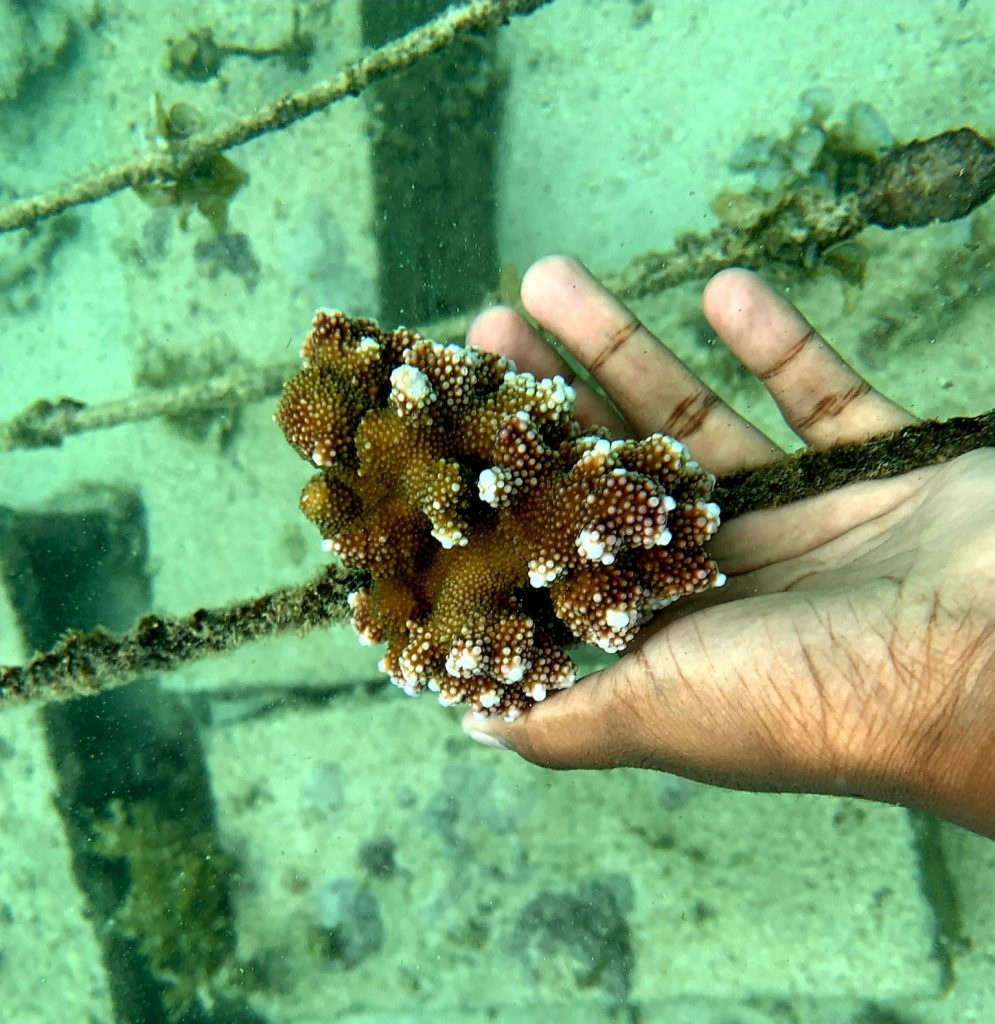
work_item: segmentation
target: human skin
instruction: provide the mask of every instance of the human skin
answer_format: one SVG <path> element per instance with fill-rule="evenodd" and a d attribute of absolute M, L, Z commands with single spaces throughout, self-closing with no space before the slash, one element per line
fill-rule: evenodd
<path fill-rule="evenodd" d="M 539 703 L 515 722 L 466 716 L 464 727 L 477 741 L 514 750 L 531 762 L 554 768 L 606 768 L 624 765 L 658 769 L 732 788 L 858 795 L 930 811 L 995 838 L 995 449 L 981 449 L 950 462 L 886 480 L 856 484 L 774 510 L 749 513 L 721 527 L 711 551 L 729 580 L 722 589 L 678 603 L 649 623 L 619 661 Z M 590 390 L 578 384 L 577 418 L 584 424 L 605 423 L 620 437 L 662 431 L 682 439 L 702 466 L 719 475 L 770 461 L 781 449 L 719 399 L 574 260 L 554 255 L 531 266 L 522 283 L 522 301 L 529 314 L 590 370 L 624 417 L 624 422 Z M 793 432 L 814 449 L 867 438 L 914 422 L 914 417 L 871 387 L 836 354 L 795 308 L 749 271 L 733 269 L 715 276 L 704 292 L 704 313 L 723 342 L 766 386 Z M 477 318 L 467 341 L 505 354 L 538 376 L 569 371 L 520 315 L 500 306 Z"/>

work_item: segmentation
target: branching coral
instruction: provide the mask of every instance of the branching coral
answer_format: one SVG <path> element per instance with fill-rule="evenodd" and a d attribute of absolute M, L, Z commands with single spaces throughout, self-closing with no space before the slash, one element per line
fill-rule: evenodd
<path fill-rule="evenodd" d="M 287 383 L 275 418 L 299 454 L 322 469 L 304 488 L 300 507 L 347 567 L 367 569 L 374 582 L 350 596 L 354 625 L 362 641 L 389 645 L 381 666 L 405 692 L 436 691 L 442 704 L 469 703 L 477 713 L 514 717 L 553 690 L 573 685 L 576 672 L 564 646 L 580 640 L 613 652 L 624 649 L 650 614 L 682 596 L 721 584 L 725 579 L 702 548 L 719 524 L 719 509 L 709 499 L 714 479 L 693 461 L 682 443 L 658 433 L 638 441 L 609 440 L 602 429 L 584 432 L 573 417 L 574 390 L 560 377 L 538 380 L 498 355 L 426 340 L 410 329 L 382 330 L 373 322 L 320 310 L 302 351 L 305 368 Z"/>

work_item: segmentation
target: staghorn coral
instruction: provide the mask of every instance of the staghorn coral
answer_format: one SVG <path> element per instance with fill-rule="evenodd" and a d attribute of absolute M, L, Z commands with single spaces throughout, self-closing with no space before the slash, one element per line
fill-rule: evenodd
<path fill-rule="evenodd" d="M 574 390 L 560 377 L 538 380 L 497 354 L 435 343 L 408 329 L 381 330 L 375 322 L 319 310 L 302 352 L 305 368 L 287 383 L 275 418 L 297 452 L 322 470 L 304 488 L 300 507 L 347 567 L 368 570 L 373 582 L 350 596 L 354 626 L 363 642 L 388 644 L 381 668 L 409 695 L 431 688 L 445 705 L 467 701 L 478 714 L 513 718 L 551 691 L 573 685 L 576 670 L 563 647 L 580 640 L 616 652 L 629 643 L 650 614 L 678 598 L 725 582 L 702 547 L 719 526 L 719 508 L 709 500 L 714 479 L 693 461 L 682 443 L 659 433 L 637 441 L 610 440 L 601 428 L 585 432 L 573 417 Z"/>

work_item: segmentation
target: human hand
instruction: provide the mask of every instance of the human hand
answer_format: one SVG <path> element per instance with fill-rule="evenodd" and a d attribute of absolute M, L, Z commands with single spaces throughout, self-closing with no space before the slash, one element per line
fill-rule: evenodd
<path fill-rule="evenodd" d="M 648 625 L 620 660 L 532 708 L 516 721 L 464 719 L 464 727 L 477 740 L 511 748 L 534 763 L 557 768 L 632 766 L 655 768 L 734 788 L 853 794 L 930 810 L 995 837 L 995 453 L 986 448 L 945 464 L 886 480 L 856 484 L 781 508 L 744 515 L 722 527 L 710 551 L 729 578 L 724 588 L 678 602 Z M 577 384 L 577 417 L 583 424 L 604 423 L 620 436 L 661 431 L 683 440 L 701 465 L 719 475 L 772 460 L 780 450 L 709 390 L 575 261 L 551 256 L 531 267 L 521 285 L 524 307 L 588 368 L 626 419 L 623 423 L 591 390 Z M 714 277 L 704 292 L 705 314 L 722 340 L 773 396 L 790 427 L 810 446 L 822 448 L 899 429 L 914 418 L 876 391 L 841 359 L 788 302 L 748 271 L 728 270 Z M 503 353 L 538 376 L 569 371 L 518 314 L 499 306 L 476 319 L 467 341 Z"/>

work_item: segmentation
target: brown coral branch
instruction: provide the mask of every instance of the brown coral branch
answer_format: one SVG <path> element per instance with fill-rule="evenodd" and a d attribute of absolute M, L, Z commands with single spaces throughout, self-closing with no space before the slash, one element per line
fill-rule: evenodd
<path fill-rule="evenodd" d="M 99 629 L 89 633 L 71 631 L 50 651 L 35 656 L 27 665 L 4 668 L 0 674 L 0 707 L 68 699 L 124 685 L 151 673 L 169 671 L 208 655 L 235 648 L 252 641 L 291 630 L 305 631 L 344 619 L 348 614 L 346 595 L 364 582 L 364 574 L 330 569 L 305 585 L 280 589 L 258 598 L 219 609 L 201 609 L 184 618 L 145 616 L 130 633 L 118 636 Z"/>
<path fill-rule="evenodd" d="M 612 652 L 625 648 L 656 609 L 726 581 L 704 547 L 718 525 L 719 510 L 709 497 L 714 480 L 677 440 L 657 433 L 640 440 L 610 440 L 602 429 L 585 430 L 573 415 L 576 392 L 560 375 L 539 380 L 494 353 L 438 344 L 406 328 L 383 330 L 375 322 L 319 309 L 302 351 L 304 366 L 285 386 L 275 419 L 297 454 L 319 470 L 302 491 L 301 510 L 320 530 L 325 544 L 346 566 L 369 571 L 373 580 L 350 597 L 353 625 L 361 642 L 388 644 L 380 668 L 409 695 L 430 690 L 446 705 L 466 703 L 480 716 L 516 717 L 551 692 L 572 685 L 577 673 L 565 647 L 582 641 Z"/>
<path fill-rule="evenodd" d="M 118 637 L 101 630 L 87 634 L 72 632 L 50 651 L 36 656 L 27 665 L 4 668 L 0 674 L 0 707 L 68 699 L 123 685 L 154 672 L 169 671 L 208 655 L 234 649 L 254 640 L 293 629 L 300 632 L 349 618 L 347 596 L 369 581 L 362 572 L 347 573 L 330 570 L 303 586 L 287 588 L 224 609 L 200 610 L 185 618 L 146 616 L 130 633 Z M 995 408 L 978 416 L 926 422 L 857 444 L 839 446 L 822 451 L 803 450 L 773 464 L 722 477 L 715 486 L 714 497 L 721 502 L 725 519 L 796 500 L 862 480 L 885 478 L 948 460 L 980 447 L 995 446 Z"/>
<path fill-rule="evenodd" d="M 273 131 L 280 130 L 347 97 L 356 96 L 374 82 L 407 67 L 419 59 L 447 47 L 458 38 L 508 21 L 513 15 L 528 15 L 551 0 L 477 0 L 450 10 L 342 68 L 336 76 L 305 91 L 291 95 L 214 131 L 190 137 L 183 146 L 175 145 L 169 151 L 149 154 L 60 186 L 51 191 L 20 200 L 0 210 L 0 233 L 27 227 L 75 206 L 93 202 L 129 187 L 180 181 L 194 163 Z"/>

